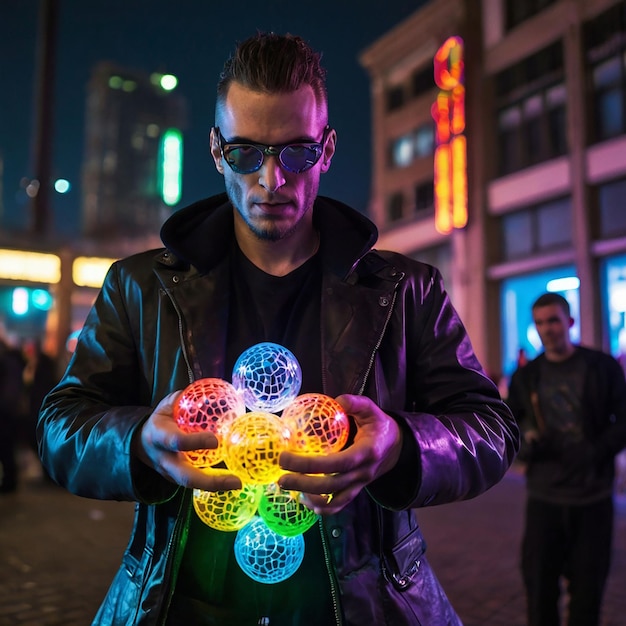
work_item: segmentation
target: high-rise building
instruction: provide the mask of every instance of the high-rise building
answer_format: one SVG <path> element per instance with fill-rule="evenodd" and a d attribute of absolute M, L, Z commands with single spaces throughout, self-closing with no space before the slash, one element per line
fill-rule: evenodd
<path fill-rule="evenodd" d="M 182 129 L 185 125 L 186 105 L 184 98 L 175 91 L 176 80 L 173 76 L 156 73 L 151 75 L 102 62 L 95 67 L 88 88 L 86 111 L 85 148 L 83 171 L 82 233 L 95 240 L 113 236 L 129 238 L 157 234 L 162 223 L 180 198 L 182 167 Z"/>
<path fill-rule="evenodd" d="M 626 359 L 626 114 L 626 2 L 622 0 L 432 0 L 364 51 L 360 61 L 370 74 L 373 117 L 373 178 L 370 211 L 381 232 L 379 247 L 393 248 L 441 267 L 453 301 L 462 314 L 478 353 L 492 374 L 508 376 L 514 370 L 521 349 L 531 358 L 541 347 L 530 316 L 530 304 L 542 291 L 557 290 L 569 300 L 576 322 L 574 338 Z"/>

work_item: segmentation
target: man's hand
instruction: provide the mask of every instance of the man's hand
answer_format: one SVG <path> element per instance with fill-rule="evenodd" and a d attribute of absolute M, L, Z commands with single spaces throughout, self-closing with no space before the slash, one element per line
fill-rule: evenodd
<path fill-rule="evenodd" d="M 184 487 L 194 488 L 210 491 L 223 491 L 242 488 L 241 480 L 225 470 L 213 469 L 200 469 L 193 466 L 182 452 L 203 449 L 215 449 L 218 444 L 217 438 L 211 432 L 184 433 L 175 422 L 173 415 L 174 406 L 181 391 L 176 391 L 162 399 L 136 436 L 134 442 L 134 451 L 139 459 L 168 480 Z"/>
<path fill-rule="evenodd" d="M 281 468 L 291 472 L 282 476 L 278 482 L 283 489 L 303 492 L 303 502 L 318 514 L 337 513 L 355 498 L 362 489 L 394 467 L 399 458 L 402 445 L 402 434 L 399 426 L 394 419 L 382 411 L 372 400 L 366 397 L 346 394 L 336 398 L 347 414 L 353 417 L 357 428 L 353 444 L 347 449 L 324 456 L 310 456 L 289 452 L 283 452 L 280 457 Z"/>

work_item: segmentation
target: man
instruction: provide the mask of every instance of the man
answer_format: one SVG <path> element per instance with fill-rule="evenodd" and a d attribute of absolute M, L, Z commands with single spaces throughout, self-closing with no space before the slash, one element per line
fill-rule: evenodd
<path fill-rule="evenodd" d="M 572 344 L 569 331 L 574 322 L 566 299 L 556 293 L 546 293 L 538 298 L 532 306 L 533 319 L 544 348 L 543 354 L 515 372 L 511 380 L 509 404 L 520 426 L 523 436 L 520 460 L 526 461 L 527 497 L 524 535 L 522 545 L 522 571 L 527 594 L 529 626 L 559 626 L 560 580 L 562 576 L 567 580 L 569 626 L 590 626 L 599 624 L 602 597 L 610 565 L 613 519 L 614 456 L 626 445 L 626 385 L 623 372 L 615 359 L 601 352 Z"/>
<path fill-rule="evenodd" d="M 330 168 L 337 134 L 328 124 L 327 99 L 320 57 L 300 37 L 259 34 L 240 44 L 225 66 L 218 85 L 215 125 L 210 134 L 210 150 L 217 169 L 224 177 L 227 194 L 203 200 L 174 214 L 161 229 L 166 250 L 141 254 L 114 264 L 84 328 L 64 378 L 44 403 L 39 423 L 42 457 L 52 476 L 74 493 L 91 497 L 138 501 L 136 520 L 124 562 L 94 623 L 99 624 L 263 624 L 267 625 L 460 624 L 424 555 L 425 545 L 411 509 L 477 496 L 502 478 L 518 450 L 518 430 L 513 417 L 478 362 L 436 270 L 396 254 L 372 251 L 377 230 L 364 216 L 337 201 L 317 196 L 320 176 Z M 347 449 L 322 457 L 282 452 L 280 486 L 303 494 L 303 501 L 321 517 L 319 523 L 304 534 L 306 548 L 303 563 L 291 577 L 275 585 L 258 584 L 243 574 L 233 558 L 234 533 L 212 531 L 192 513 L 191 488 L 213 491 L 240 489 L 241 481 L 233 475 L 192 468 L 182 451 L 216 447 L 211 433 L 181 434 L 171 411 L 181 389 L 197 378 L 215 377 L 230 380 L 234 362 L 243 351 L 261 341 L 280 343 L 294 353 L 303 370 L 302 392 L 321 392 L 337 398 L 353 421 L 354 431 Z"/>

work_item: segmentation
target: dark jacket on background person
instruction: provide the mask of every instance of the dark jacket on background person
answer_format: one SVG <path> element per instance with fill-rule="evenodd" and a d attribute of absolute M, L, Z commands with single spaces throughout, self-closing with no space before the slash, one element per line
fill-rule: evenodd
<path fill-rule="evenodd" d="M 365 394 L 396 419 L 404 432 L 402 457 L 395 468 L 366 489 L 340 513 L 322 518 L 319 524 L 339 624 L 380 624 L 436 626 L 459 623 L 425 556 L 425 545 L 412 508 L 476 497 L 499 481 L 512 463 L 520 443 L 514 419 L 474 355 L 469 338 L 444 289 L 438 270 L 395 253 L 370 251 L 377 234 L 372 222 L 339 202 L 318 197 L 313 218 L 320 231 L 323 272 L 321 302 L 321 349 L 323 393 L 334 397 L 342 393 Z M 44 402 L 39 423 L 42 459 L 54 479 L 73 493 L 93 498 L 138 501 L 132 535 L 121 566 L 94 623 L 112 625 L 161 625 L 173 588 L 192 510 L 192 491 L 170 483 L 131 455 L 131 439 L 154 406 L 167 394 L 203 377 L 231 378 L 224 365 L 229 301 L 228 255 L 234 241 L 232 209 L 224 193 L 181 210 L 166 222 L 161 233 L 167 249 L 139 254 L 114 264 L 83 330 L 65 376 Z"/>
<path fill-rule="evenodd" d="M 613 357 L 600 351 L 578 346 L 577 352 L 586 364 L 581 413 L 584 438 L 574 445 L 565 446 L 557 433 L 544 432 L 543 420 L 536 401 L 540 379 L 541 365 L 547 360 L 544 353 L 516 371 L 512 377 L 507 402 L 518 422 L 522 433 L 532 430 L 539 432 L 542 437 L 533 444 L 523 441 L 518 459 L 528 464 L 527 481 L 529 494 L 541 498 L 556 475 L 551 460 L 573 472 L 579 472 L 583 481 L 594 483 L 586 488 L 598 498 L 611 496 L 615 474 L 615 457 L 626 445 L 626 385 L 621 367 Z"/>

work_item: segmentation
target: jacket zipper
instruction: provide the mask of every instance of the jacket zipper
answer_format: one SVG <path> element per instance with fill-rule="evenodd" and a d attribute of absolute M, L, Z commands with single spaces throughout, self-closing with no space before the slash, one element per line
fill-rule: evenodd
<path fill-rule="evenodd" d="M 323 549 L 325 564 L 329 579 L 333 609 L 337 626 L 342 626 L 343 623 L 339 606 L 340 604 L 339 600 L 338 585 L 334 571 L 334 569 L 331 564 L 330 551 L 322 519 L 320 518 L 318 523 Z"/>
<path fill-rule="evenodd" d="M 398 283 L 396 283 L 393 294 L 391 303 L 389 305 L 388 313 L 383 328 L 371 353 L 366 372 L 361 386 L 356 395 L 363 395 L 368 377 L 374 362 L 376 353 L 381 344 L 391 317 L 397 297 L 397 293 L 396 289 Z"/>
<path fill-rule="evenodd" d="M 187 501 L 186 495 L 183 494 L 177 517 L 178 521 L 171 535 L 167 548 L 166 562 L 169 562 L 170 571 L 176 570 L 176 576 L 178 575 L 177 571 L 183 554 L 172 547 L 179 539 L 186 530 L 189 522 L 189 509 L 190 505 Z M 188 353 L 185 342 L 182 318 L 182 313 L 175 299 L 167 288 L 165 291 L 173 306 L 178 316 L 178 324 L 180 343 L 187 369 L 189 385 L 194 381 L 193 370 L 191 366 Z M 174 591 L 175 584 L 170 584 L 167 593 L 163 601 L 161 616 L 165 616 L 160 618 L 160 623 L 164 624 L 170 606 Z M 184 511 L 186 516 L 182 520 Z"/>

